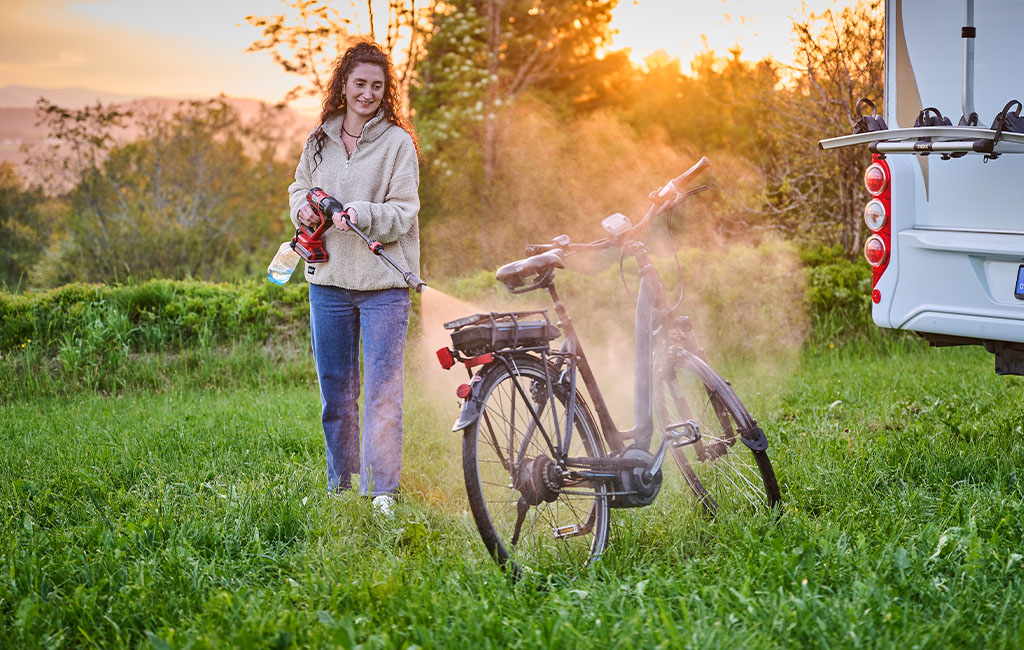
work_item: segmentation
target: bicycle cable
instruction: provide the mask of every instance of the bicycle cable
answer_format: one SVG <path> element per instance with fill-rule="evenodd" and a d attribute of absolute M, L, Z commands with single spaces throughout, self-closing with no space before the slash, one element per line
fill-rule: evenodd
<path fill-rule="evenodd" d="M 677 271 L 677 275 L 680 284 L 679 291 L 679 296 L 676 302 L 668 313 L 674 313 L 681 305 L 683 301 L 685 293 L 685 281 L 678 255 L 678 250 L 674 243 L 672 228 L 672 220 L 667 218 L 668 237 L 673 253 Z"/>
<path fill-rule="evenodd" d="M 669 313 L 673 313 L 681 306 L 685 293 L 685 280 L 678 255 L 678 251 L 673 241 L 672 224 L 672 220 L 667 218 L 668 237 L 673 254 L 678 277 L 680 285 L 679 292 L 679 296 L 676 302 L 671 308 Z M 620 278 L 622 285 L 628 296 L 636 295 L 629 289 L 624 272 L 624 261 L 626 253 L 624 249 L 620 249 L 620 258 L 619 262 Z"/>

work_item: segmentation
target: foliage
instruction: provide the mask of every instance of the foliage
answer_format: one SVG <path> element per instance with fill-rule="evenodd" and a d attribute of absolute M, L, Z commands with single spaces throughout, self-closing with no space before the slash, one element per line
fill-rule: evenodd
<path fill-rule="evenodd" d="M 306 78 L 310 82 L 309 86 L 298 85 L 288 92 L 282 101 L 287 102 L 305 95 L 321 97 L 325 94 L 330 78 L 331 65 L 350 37 L 348 30 L 351 20 L 341 17 L 337 10 L 317 0 L 296 0 L 292 2 L 285 1 L 286 6 L 297 14 L 295 24 L 289 24 L 284 13 L 268 17 L 249 15 L 245 19 L 249 24 L 262 29 L 263 40 L 255 41 L 246 51 L 253 52 L 268 51 L 275 62 L 286 71 Z"/>
<path fill-rule="evenodd" d="M 113 106 L 105 106 L 101 103 L 76 110 L 62 107 L 41 98 L 36 103 L 36 113 L 39 119 L 38 125 L 46 129 L 48 146 L 30 157 L 29 162 L 44 181 L 46 192 L 50 195 L 59 195 L 79 185 L 84 193 L 95 191 L 89 182 L 94 179 L 88 173 L 101 165 L 107 153 L 117 142 L 117 136 L 133 116 L 132 111 L 125 111 Z"/>
<path fill-rule="evenodd" d="M 73 380 L 96 390 L 121 391 L 131 385 L 128 380 L 139 368 L 131 366 L 138 354 L 177 354 L 219 346 L 232 346 L 244 341 L 254 342 L 257 349 L 277 335 L 307 337 L 308 320 L 303 283 L 282 289 L 265 282 L 233 285 L 184 281 L 156 280 L 123 286 L 71 284 L 50 291 L 0 295 L 0 400 L 31 386 L 45 395 L 58 387 L 38 376 L 26 384 L 19 376 L 54 374 L 58 383 Z"/>
<path fill-rule="evenodd" d="M 830 246 L 807 247 L 800 253 L 807 284 L 805 301 L 813 322 L 812 330 L 817 342 L 823 343 L 836 342 L 856 336 L 868 336 L 875 328 L 871 319 L 871 268 L 861 260 L 849 261 L 840 245 Z"/>
<path fill-rule="evenodd" d="M 0 164 L 0 285 L 13 290 L 24 286 L 29 271 L 41 258 L 52 230 L 52 224 L 45 216 L 47 209 L 41 188 L 23 188 L 22 182 L 12 164 L 6 161 Z"/>
<path fill-rule="evenodd" d="M 456 0 L 434 15 L 424 58 L 418 68 L 410 95 L 425 153 L 432 158 L 424 170 L 424 186 L 430 190 L 424 205 L 448 214 L 451 202 L 462 206 L 466 235 L 475 236 L 476 257 L 482 261 L 495 251 L 489 237 L 505 185 L 499 178 L 500 140 L 513 137 L 518 131 L 512 107 L 527 94 L 571 105 L 577 92 L 581 97 L 594 94 L 584 78 L 604 67 L 590 65 L 597 60 L 598 48 L 610 39 L 610 14 L 618 0 L 537 2 L 530 0 Z M 449 179 L 454 170 L 460 178 Z"/>
<path fill-rule="evenodd" d="M 201 342 L 225 343 L 248 332 L 264 339 L 278 327 L 306 317 L 304 306 L 306 293 L 304 282 L 278 287 L 265 281 L 234 284 L 216 284 L 194 281 L 150 280 L 142 283 L 118 285 L 88 284 L 71 284 L 47 291 L 18 294 L 0 293 L 0 313 L 3 317 L 0 332 L 0 350 L 9 353 L 21 347 L 31 338 L 34 347 L 51 354 L 58 351 L 66 335 L 85 335 L 101 326 L 114 328 L 130 351 L 179 350 Z"/>
<path fill-rule="evenodd" d="M 800 70 L 786 89 L 780 93 L 777 105 L 778 127 L 769 131 L 772 142 L 762 166 L 767 176 L 767 194 L 764 208 L 769 218 L 793 238 L 840 245 L 849 258 L 859 255 L 866 229 L 861 217 L 866 194 L 859 182 L 868 161 L 861 148 L 848 148 L 828 152 L 820 151 L 816 145 L 818 140 L 852 132 L 858 99 L 866 96 L 878 106 L 883 106 L 884 7 L 881 0 L 860 0 L 855 6 L 846 8 L 839 13 L 830 9 L 794 24 Z"/>
<path fill-rule="evenodd" d="M 369 33 L 362 35 L 354 33 L 355 25 L 352 19 L 343 16 L 325 0 L 282 0 L 288 13 L 266 16 L 249 15 L 245 17 L 246 22 L 262 30 L 262 39 L 250 44 L 248 52 L 269 52 L 274 61 L 287 72 L 304 78 L 304 83 L 300 83 L 287 93 L 282 102 L 286 103 L 303 96 L 322 98 L 326 95 L 335 60 L 359 37 L 377 41 L 374 29 L 374 1 L 367 0 Z M 397 70 L 399 86 L 407 88 L 412 76 L 412 71 L 422 54 L 423 22 L 434 9 L 416 9 L 416 0 L 389 0 L 386 34 L 382 42 L 385 51 L 399 59 Z M 399 52 L 399 42 L 404 42 L 404 50 Z M 432 0 L 431 7 L 435 7 L 439 1 Z M 351 6 L 355 12 L 355 2 Z"/>
<path fill-rule="evenodd" d="M 66 282 L 195 277 L 218 279 L 256 272 L 278 238 L 283 238 L 281 198 L 290 166 L 275 159 L 279 143 L 273 140 L 273 113 L 264 113 L 256 124 L 243 124 L 234 109 L 219 100 L 183 102 L 171 116 L 156 113 L 140 118 L 141 137 L 127 144 L 116 144 L 105 125 L 111 121 L 91 120 L 87 113 L 48 107 L 51 136 L 66 146 L 53 151 L 56 161 L 64 154 L 64 168 L 82 165 L 61 219 L 60 237 L 54 238 L 44 262 L 33 266 L 31 277 L 34 286 L 57 286 Z"/>

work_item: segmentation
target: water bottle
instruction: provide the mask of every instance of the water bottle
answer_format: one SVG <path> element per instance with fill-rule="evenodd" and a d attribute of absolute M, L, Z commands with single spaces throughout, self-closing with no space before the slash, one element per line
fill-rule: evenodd
<path fill-rule="evenodd" d="M 283 285 L 288 281 L 296 267 L 300 258 L 298 254 L 291 248 L 291 240 L 282 243 L 277 253 L 268 267 L 268 280 L 278 285 Z"/>

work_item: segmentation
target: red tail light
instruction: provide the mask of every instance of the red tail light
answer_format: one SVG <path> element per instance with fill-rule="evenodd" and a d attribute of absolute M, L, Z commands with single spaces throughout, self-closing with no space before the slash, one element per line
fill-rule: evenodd
<path fill-rule="evenodd" d="M 877 304 L 881 298 L 881 294 L 875 287 L 887 268 L 890 259 L 891 243 L 891 199 L 890 170 L 884 157 L 876 154 L 864 175 L 864 185 L 873 198 L 866 205 L 864 211 L 864 221 L 872 233 L 864 244 L 864 257 L 872 267 L 872 300 Z"/>
<path fill-rule="evenodd" d="M 872 267 L 878 267 L 887 262 L 888 256 L 888 250 L 882 238 L 877 235 L 873 235 L 865 241 L 864 254 L 865 258 Z"/>
<path fill-rule="evenodd" d="M 864 179 L 865 186 L 872 196 L 879 196 L 884 192 L 888 190 L 888 185 L 889 175 L 887 165 L 876 157 L 874 163 L 869 166 L 865 172 Z"/>
<path fill-rule="evenodd" d="M 447 370 L 454 366 L 455 360 L 452 351 L 445 347 L 444 348 L 438 349 L 436 353 L 440 364 L 443 369 Z"/>

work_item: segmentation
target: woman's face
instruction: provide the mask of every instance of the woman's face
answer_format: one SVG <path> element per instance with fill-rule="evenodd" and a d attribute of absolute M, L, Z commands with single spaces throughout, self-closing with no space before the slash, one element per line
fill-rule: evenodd
<path fill-rule="evenodd" d="M 358 116 L 368 119 L 374 115 L 381 103 L 385 90 L 385 77 L 383 69 L 377 65 L 369 63 L 360 63 L 353 68 L 345 83 L 345 94 L 347 110 L 353 111 Z"/>

